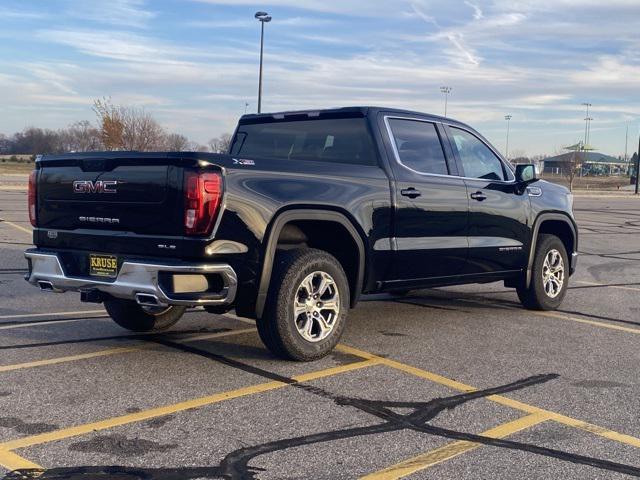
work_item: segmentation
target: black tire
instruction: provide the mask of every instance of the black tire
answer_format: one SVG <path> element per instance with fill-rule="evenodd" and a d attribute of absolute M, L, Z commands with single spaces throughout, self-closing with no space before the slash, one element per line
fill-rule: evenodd
<path fill-rule="evenodd" d="M 517 287 L 517 294 L 523 306 L 528 309 L 535 310 L 554 310 L 558 308 L 562 302 L 568 289 L 569 277 L 569 266 L 568 259 L 565 247 L 561 240 L 556 236 L 548 234 L 541 234 L 538 239 L 534 256 L 530 286 L 528 288 L 522 287 Z M 564 270 L 563 273 L 562 284 L 557 294 L 549 294 L 545 288 L 545 283 L 543 279 L 545 270 L 544 263 L 547 255 L 554 250 L 560 254 Z"/>
<path fill-rule="evenodd" d="M 262 318 L 257 321 L 258 332 L 265 346 L 277 356 L 298 361 L 311 361 L 319 359 L 330 353 L 340 340 L 345 327 L 350 301 L 350 295 L 347 277 L 341 265 L 332 255 L 317 249 L 305 248 L 278 252 L 276 257 L 267 300 Z M 304 338 L 297 325 L 301 327 L 310 317 L 316 326 L 318 321 L 304 313 L 296 318 L 294 311 L 294 303 L 298 297 L 302 282 L 316 272 L 323 272 L 329 275 L 334 282 L 331 289 L 337 291 L 339 309 L 333 318 L 329 332 L 326 337 L 322 338 L 320 332 L 316 332 L 320 340 L 310 341 Z"/>
<path fill-rule="evenodd" d="M 136 332 L 153 332 L 167 330 L 179 321 L 187 308 L 183 306 L 170 306 L 155 313 L 151 313 L 151 310 L 145 310 L 133 300 L 113 299 L 104 302 L 105 308 L 110 317 L 120 326 L 128 330 Z"/>

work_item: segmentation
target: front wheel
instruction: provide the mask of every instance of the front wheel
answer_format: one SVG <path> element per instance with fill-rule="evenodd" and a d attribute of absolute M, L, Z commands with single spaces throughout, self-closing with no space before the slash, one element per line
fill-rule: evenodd
<path fill-rule="evenodd" d="M 183 306 L 151 307 L 143 307 L 139 305 L 135 301 L 120 299 L 112 299 L 104 302 L 105 309 L 111 318 L 120 326 L 128 330 L 136 332 L 153 332 L 166 330 L 178 322 L 187 308 Z"/>
<path fill-rule="evenodd" d="M 336 346 L 344 330 L 349 307 L 349 284 L 345 273 L 339 262 L 331 255 L 321 250 L 305 248 L 279 252 L 276 258 L 267 301 L 262 318 L 257 321 L 258 331 L 263 342 L 273 353 L 281 357 L 302 361 L 311 361 L 324 357 Z"/>
<path fill-rule="evenodd" d="M 529 309 L 540 310 L 555 310 L 560 306 L 567 292 L 569 277 L 569 265 L 566 250 L 561 240 L 557 236 L 546 234 L 541 234 L 537 243 L 532 267 L 530 287 L 518 287 L 517 293 L 522 305 Z"/>

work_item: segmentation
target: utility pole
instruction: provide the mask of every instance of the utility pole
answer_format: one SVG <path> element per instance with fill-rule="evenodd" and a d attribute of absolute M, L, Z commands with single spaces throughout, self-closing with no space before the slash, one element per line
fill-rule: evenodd
<path fill-rule="evenodd" d="M 504 117 L 507 122 L 506 146 L 506 148 L 505 157 L 508 162 L 509 158 L 509 141 L 510 121 L 513 115 L 507 115 Z"/>
<path fill-rule="evenodd" d="M 592 105 L 593 104 L 587 102 L 583 102 L 582 105 L 586 107 L 585 126 L 585 130 L 584 141 L 585 149 L 588 144 L 588 137 L 589 131 L 588 133 L 589 115 L 589 109 Z"/>
<path fill-rule="evenodd" d="M 626 126 L 625 141 L 625 145 L 624 162 L 627 163 L 628 163 L 628 123 Z"/>
<path fill-rule="evenodd" d="M 264 40 L 264 24 L 269 22 L 273 19 L 265 12 L 260 11 L 255 13 L 254 17 L 261 22 L 261 29 L 260 52 L 259 81 L 258 96 L 258 103 L 257 114 L 261 113 L 262 90 L 263 68 L 263 62 Z"/>
<path fill-rule="evenodd" d="M 445 96 L 444 114 L 445 118 L 447 116 L 447 112 L 448 96 L 451 92 L 452 91 L 452 87 L 446 86 L 442 86 L 441 88 L 440 86 L 440 90 Z"/>
<path fill-rule="evenodd" d="M 635 195 L 639 195 L 640 181 L 640 137 L 639 135 L 638 154 L 637 152 L 635 171 L 635 175 L 636 179 L 635 184 Z"/>

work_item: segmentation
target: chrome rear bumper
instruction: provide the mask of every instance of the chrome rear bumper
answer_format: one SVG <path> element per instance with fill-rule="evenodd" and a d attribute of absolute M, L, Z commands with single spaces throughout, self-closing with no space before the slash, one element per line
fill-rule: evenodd
<path fill-rule="evenodd" d="M 237 275 L 229 264 L 181 264 L 177 265 L 124 261 L 116 278 L 112 281 L 103 281 L 95 279 L 67 276 L 58 257 L 55 253 L 42 253 L 35 251 L 26 251 L 25 255 L 30 264 L 29 274 L 24 277 L 28 282 L 43 289 L 55 292 L 76 291 L 99 291 L 117 298 L 135 300 L 144 305 L 152 305 L 152 298 L 157 299 L 156 305 L 187 305 L 185 306 L 231 304 L 235 299 L 237 288 Z M 197 293 L 191 298 L 185 298 L 185 294 L 180 294 L 180 298 L 173 297 L 164 291 L 158 281 L 160 272 L 200 274 L 216 274 L 220 276 L 224 285 L 221 291 L 201 299 Z"/>

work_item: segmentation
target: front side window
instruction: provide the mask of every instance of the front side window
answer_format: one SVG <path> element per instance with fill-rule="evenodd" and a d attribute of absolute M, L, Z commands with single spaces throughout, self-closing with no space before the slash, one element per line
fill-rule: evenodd
<path fill-rule="evenodd" d="M 472 134 L 459 128 L 451 127 L 450 130 L 464 170 L 465 177 L 493 180 L 505 180 L 505 172 L 502 163 L 496 155 L 480 140 Z"/>
<path fill-rule="evenodd" d="M 411 169 L 421 173 L 446 175 L 449 173 L 441 142 L 435 125 L 431 123 L 413 120 L 397 119 L 389 119 L 389 124 L 401 163 Z"/>

